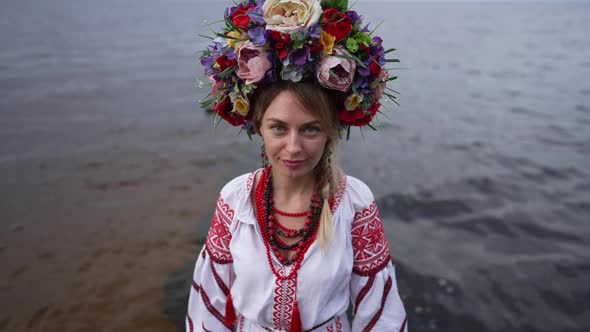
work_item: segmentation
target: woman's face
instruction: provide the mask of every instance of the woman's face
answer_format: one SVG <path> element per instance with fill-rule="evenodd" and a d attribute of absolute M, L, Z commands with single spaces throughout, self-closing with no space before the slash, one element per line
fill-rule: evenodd
<path fill-rule="evenodd" d="M 320 162 L 328 137 L 326 128 L 322 128 L 319 119 L 306 109 L 302 107 L 292 92 L 285 90 L 277 95 L 265 112 L 262 119 L 260 130 L 265 146 L 266 153 L 275 173 L 292 178 L 311 175 L 314 167 Z"/>

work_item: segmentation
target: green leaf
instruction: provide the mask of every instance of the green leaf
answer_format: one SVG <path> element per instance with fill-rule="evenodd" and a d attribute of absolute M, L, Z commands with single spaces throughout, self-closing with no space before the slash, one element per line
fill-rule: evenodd
<path fill-rule="evenodd" d="M 400 60 L 398 59 L 387 59 L 386 62 L 400 62 Z"/>
<path fill-rule="evenodd" d="M 212 40 L 214 40 L 214 39 L 213 37 L 200 34 L 198 34 L 198 36 Z"/>
<path fill-rule="evenodd" d="M 223 19 L 221 20 L 216 21 L 209 23 L 204 24 L 200 27 L 208 26 L 209 27 L 214 24 L 221 23 L 225 21 L 225 19 Z"/>
<path fill-rule="evenodd" d="M 378 130 L 374 127 L 369 123 L 368 122 L 367 126 L 375 131 L 376 131 Z"/>
<path fill-rule="evenodd" d="M 382 25 L 384 21 L 382 21 L 369 33 L 369 37 L 370 36 Z"/>
<path fill-rule="evenodd" d="M 387 54 L 396 50 L 395 48 L 391 48 L 387 50 L 383 53 L 386 54 Z"/>
<path fill-rule="evenodd" d="M 392 119 L 385 113 L 380 110 L 377 112 L 379 113 L 385 117 L 389 120 L 391 121 Z M 381 106 L 385 107 L 384 105 Z"/>
<path fill-rule="evenodd" d="M 342 11 L 346 11 L 348 7 L 348 0 L 321 0 L 321 5 L 322 9 L 333 8 L 337 8 Z"/>
<path fill-rule="evenodd" d="M 348 141 L 350 137 L 350 131 L 351 127 L 350 124 L 347 128 L 347 133 L 346 140 Z"/>
<path fill-rule="evenodd" d="M 347 11 L 350 11 L 359 1 L 360 0 L 356 0 L 354 3 L 347 8 Z"/>
<path fill-rule="evenodd" d="M 221 78 L 225 78 L 226 77 L 235 71 L 235 66 L 234 66 L 226 68 L 223 72 L 217 75 Z"/>
<path fill-rule="evenodd" d="M 234 24 L 232 20 L 229 17 L 225 19 L 226 26 L 230 28 L 232 30 L 238 30 L 238 29 Z"/>
<path fill-rule="evenodd" d="M 342 55 L 333 54 L 332 56 L 338 57 L 350 60 L 353 60 L 357 62 L 360 66 L 364 68 L 368 68 L 364 63 L 364 62 L 357 57 L 353 55 L 350 56 Z"/>

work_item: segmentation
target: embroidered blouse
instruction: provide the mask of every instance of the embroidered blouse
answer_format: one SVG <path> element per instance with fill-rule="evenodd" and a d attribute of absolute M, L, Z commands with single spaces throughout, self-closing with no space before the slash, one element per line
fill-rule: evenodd
<path fill-rule="evenodd" d="M 223 187 L 218 199 L 206 242 L 197 259 L 190 294 L 186 319 L 186 331 L 246 331 L 289 331 L 295 297 L 297 299 L 303 330 L 307 332 L 398 332 L 407 332 L 407 317 L 398 293 L 394 267 L 391 261 L 390 251 L 378 210 L 372 192 L 362 181 L 350 176 L 342 176 L 337 191 L 330 203 L 333 219 L 333 230 L 326 252 L 323 253 L 316 240 L 306 252 L 297 275 L 297 284 L 291 279 L 282 280 L 274 275 L 269 264 L 274 264 L 275 269 L 284 276 L 289 274 L 291 266 L 283 266 L 271 251 L 268 256 L 251 198 L 251 193 L 256 171 L 236 178 Z M 227 297 L 230 292 L 237 317 L 234 324 L 230 325 L 225 323 Z M 353 320 L 349 322 L 347 316 L 348 303 L 352 303 Z"/>

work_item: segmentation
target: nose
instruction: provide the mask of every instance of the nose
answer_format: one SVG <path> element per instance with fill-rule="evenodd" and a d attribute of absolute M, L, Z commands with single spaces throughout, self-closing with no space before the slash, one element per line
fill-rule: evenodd
<path fill-rule="evenodd" d="M 297 131 L 293 131 L 288 136 L 286 145 L 285 150 L 287 152 L 291 155 L 295 155 L 302 151 L 301 140 L 300 142 L 301 138 Z"/>

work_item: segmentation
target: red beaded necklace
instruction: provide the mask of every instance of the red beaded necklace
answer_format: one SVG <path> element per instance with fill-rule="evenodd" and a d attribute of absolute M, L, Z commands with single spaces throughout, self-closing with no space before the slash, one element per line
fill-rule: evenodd
<path fill-rule="evenodd" d="M 290 217 L 300 217 L 305 216 L 310 212 L 309 210 L 300 212 L 296 212 L 292 213 L 291 212 L 287 212 L 280 210 L 275 207 L 273 207 L 273 212 L 280 215 Z"/>
<path fill-rule="evenodd" d="M 295 276 L 303 258 L 304 254 L 315 239 L 319 222 L 320 207 L 322 206 L 323 200 L 315 192 L 310 205 L 310 211 L 306 213 L 307 219 L 305 225 L 302 230 L 295 230 L 287 228 L 281 225 L 272 214 L 272 183 L 271 166 L 269 166 L 263 171 L 255 192 L 255 205 L 258 222 L 261 228 L 262 233 L 267 251 L 267 258 L 272 271 L 278 279 L 289 279 Z M 289 265 L 294 264 L 294 267 L 286 277 L 280 275 L 275 268 L 270 256 L 271 248 L 274 253 L 276 258 L 284 265 Z M 285 244 L 278 236 L 282 232 L 286 232 L 294 237 L 293 233 L 301 233 L 302 239 L 290 245 Z M 296 252 L 291 259 L 285 259 L 280 253 L 280 249 L 293 250 Z"/>

